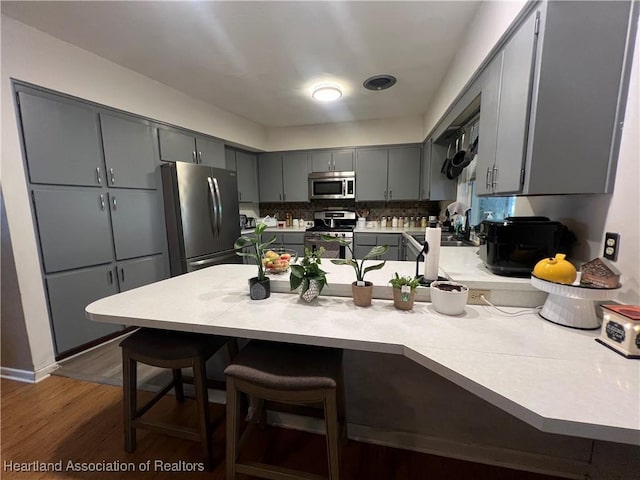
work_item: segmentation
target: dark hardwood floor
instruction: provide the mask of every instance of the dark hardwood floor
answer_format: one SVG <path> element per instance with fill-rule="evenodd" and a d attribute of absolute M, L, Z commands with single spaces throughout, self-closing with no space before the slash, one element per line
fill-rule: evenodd
<path fill-rule="evenodd" d="M 33 385 L 3 379 L 1 385 L 1 463 L 0 478 L 5 479 L 141 479 L 164 479 L 177 476 L 192 479 L 223 480 L 225 475 L 224 456 L 225 435 L 224 428 L 224 406 L 211 404 L 212 416 L 221 422 L 214 433 L 214 452 L 218 461 L 215 471 L 180 474 L 169 469 L 185 469 L 202 461 L 200 444 L 139 430 L 137 451 L 131 454 L 126 453 L 123 448 L 121 388 L 67 378 L 53 376 Z M 344 451 L 342 479 L 347 480 L 408 480 L 431 479 L 472 480 L 544 480 L 557 478 L 353 441 L 348 441 Z M 256 429 L 243 450 L 247 458 L 266 461 L 319 474 L 326 474 L 326 462 L 324 436 L 280 428 L 269 427 L 263 431 Z M 188 399 L 183 406 L 176 403 L 173 397 L 167 396 L 149 413 L 189 424 L 195 422 L 194 406 Z M 63 462 L 63 472 L 12 472 L 7 468 L 8 462 L 27 463 L 35 461 L 48 463 Z M 97 463 L 102 466 L 133 463 L 135 472 L 92 472 L 67 470 L 69 460 L 79 468 Z M 150 461 L 150 472 L 142 472 L 140 466 Z M 164 464 L 165 472 L 157 462 Z"/>

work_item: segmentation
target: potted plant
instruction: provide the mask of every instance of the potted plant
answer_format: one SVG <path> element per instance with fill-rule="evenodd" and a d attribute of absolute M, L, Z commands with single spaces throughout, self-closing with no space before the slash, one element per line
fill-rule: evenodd
<path fill-rule="evenodd" d="M 249 288 L 250 298 L 254 300 L 267 299 L 270 295 L 270 280 L 266 275 L 262 259 L 266 248 L 275 241 L 275 237 L 266 242 L 262 242 L 262 234 L 268 226 L 264 223 L 257 223 L 254 234 L 240 236 L 233 245 L 236 250 L 236 254 L 240 256 L 253 258 L 256 262 L 258 267 L 258 275 L 249 279 Z"/>
<path fill-rule="evenodd" d="M 393 288 L 394 307 L 400 310 L 410 310 L 413 308 L 416 290 L 420 283 L 419 280 L 413 277 L 405 276 L 400 277 L 397 272 L 394 275 L 389 281 Z"/>
<path fill-rule="evenodd" d="M 365 274 L 370 271 L 382 269 L 386 263 L 386 260 L 374 265 L 364 267 L 365 260 L 370 260 L 385 254 L 389 250 L 389 245 L 379 245 L 375 246 L 359 261 L 356 259 L 352 248 L 350 242 L 340 238 L 323 235 L 323 240 L 337 242 L 346 247 L 351 252 L 351 258 L 347 259 L 332 259 L 331 262 L 337 265 L 349 265 L 354 268 L 356 275 L 356 281 L 352 283 L 352 292 L 354 303 L 358 306 L 367 306 L 371 305 L 373 283 L 364 280 Z"/>
<path fill-rule="evenodd" d="M 290 286 L 292 291 L 298 289 L 300 298 L 304 299 L 305 301 L 310 302 L 318 296 L 327 283 L 326 276 L 326 272 L 320 268 L 321 261 L 321 257 L 325 250 L 322 246 L 318 250 L 312 251 L 308 248 L 304 248 L 304 256 L 300 262 L 290 265 L 291 270 L 290 277 Z"/>

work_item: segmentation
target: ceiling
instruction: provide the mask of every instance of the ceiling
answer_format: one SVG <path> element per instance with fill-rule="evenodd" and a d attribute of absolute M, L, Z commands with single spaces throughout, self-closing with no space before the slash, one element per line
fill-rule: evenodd
<path fill-rule="evenodd" d="M 211 2 L 112 1 L 102 2 L 1 2 L 2 13 L 40 30 L 218 107 L 268 127 L 282 127 L 422 115 L 426 112 L 466 32 L 479 4 L 475 1 L 363 2 L 245 2 L 241 1 Z M 344 86 L 343 99 L 331 104 L 314 102 L 310 96 L 310 86 L 321 81 L 336 81 Z M 399 80 L 392 89 L 376 92 L 365 90 L 361 82 L 376 74 L 392 74 Z"/>

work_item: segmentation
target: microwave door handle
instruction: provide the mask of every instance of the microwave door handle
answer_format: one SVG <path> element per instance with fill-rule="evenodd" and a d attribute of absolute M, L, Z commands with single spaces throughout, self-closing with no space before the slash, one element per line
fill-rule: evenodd
<path fill-rule="evenodd" d="M 211 204 L 213 208 L 213 222 L 211 225 L 211 230 L 213 231 L 213 235 L 216 236 L 218 235 L 218 207 L 216 204 L 216 197 L 214 192 L 215 188 L 213 184 L 213 180 L 211 177 L 207 177 L 207 182 L 209 185 L 209 195 L 211 198 Z"/>
<path fill-rule="evenodd" d="M 342 195 L 343 197 L 346 196 L 346 192 L 347 180 L 343 180 L 342 183 Z"/>
<path fill-rule="evenodd" d="M 223 213 L 223 207 L 220 192 L 220 190 L 217 179 L 214 176 L 213 181 L 217 200 L 218 216 L 218 225 L 217 223 L 218 234 L 219 236 L 222 229 Z"/>

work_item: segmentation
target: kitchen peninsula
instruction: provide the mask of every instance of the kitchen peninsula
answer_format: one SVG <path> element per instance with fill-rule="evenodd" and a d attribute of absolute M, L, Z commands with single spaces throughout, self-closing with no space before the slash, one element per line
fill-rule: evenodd
<path fill-rule="evenodd" d="M 418 301 L 411 313 L 394 310 L 391 301 L 377 298 L 370 308 L 357 308 L 349 297 L 321 295 L 315 303 L 307 304 L 293 294 L 275 293 L 266 301 L 251 301 L 248 296 L 247 279 L 255 274 L 255 265 L 220 265 L 169 279 L 96 301 L 86 308 L 88 318 L 94 321 L 296 343 L 328 346 L 354 350 L 402 355 L 542 431 L 640 446 L 640 363 L 628 360 L 596 343 L 597 332 L 577 331 L 546 322 L 533 313 L 516 316 L 507 316 L 489 307 L 467 306 L 465 315 L 453 317 L 437 314 L 429 303 Z M 337 293 L 352 280 L 350 268 L 326 263 L 330 283 Z M 386 282 L 403 263 L 410 269 L 412 262 L 391 262 L 372 279 L 382 292 Z M 285 274 L 275 285 L 289 279 Z"/>

